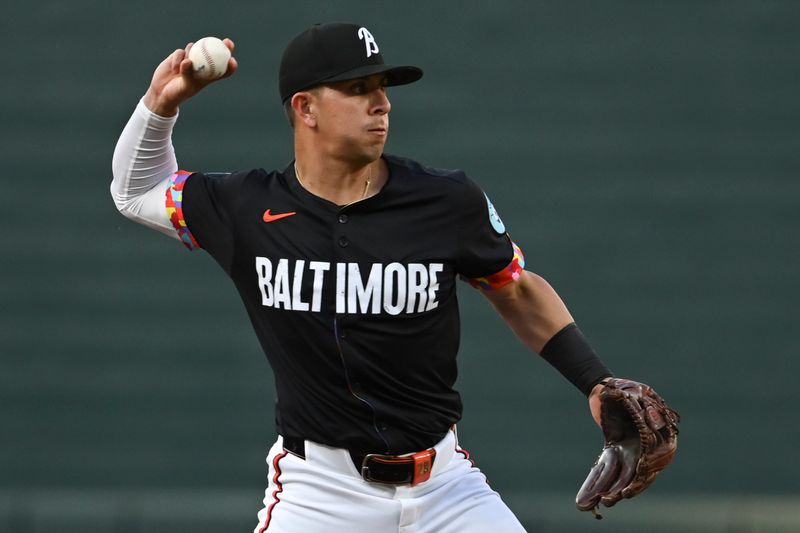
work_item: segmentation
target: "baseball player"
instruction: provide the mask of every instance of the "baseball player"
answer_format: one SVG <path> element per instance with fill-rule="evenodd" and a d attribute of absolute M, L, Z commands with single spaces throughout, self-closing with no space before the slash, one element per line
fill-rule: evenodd
<path fill-rule="evenodd" d="M 544 279 L 524 269 L 524 258 L 483 190 L 462 172 L 429 168 L 417 162 L 384 153 L 391 107 L 386 87 L 410 84 L 423 77 L 419 67 L 386 65 L 378 42 L 367 28 L 352 24 L 318 24 L 296 36 L 284 50 L 279 71 L 279 94 L 294 132 L 294 160 L 281 169 L 208 174 L 180 170 L 170 139 L 180 105 L 211 82 L 194 78 L 187 48 L 174 51 L 156 68 L 151 84 L 122 133 L 114 153 L 111 192 L 119 211 L 129 218 L 182 241 L 188 249 L 204 249 L 234 281 L 275 376 L 277 439 L 268 454 L 268 487 L 254 532 L 516 532 L 525 530 L 458 444 L 455 427 L 463 412 L 459 394 L 453 389 L 460 332 L 456 286 L 459 278 L 478 288 L 530 350 L 542 355 L 589 398 L 591 414 L 600 422 L 599 393 L 610 373 L 586 341 L 560 298 Z M 237 71 L 236 59 L 230 59 L 226 77 Z"/>

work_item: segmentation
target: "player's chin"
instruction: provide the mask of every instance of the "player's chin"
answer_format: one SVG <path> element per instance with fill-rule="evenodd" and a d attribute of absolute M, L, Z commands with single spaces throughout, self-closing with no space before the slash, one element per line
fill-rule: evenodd
<path fill-rule="evenodd" d="M 385 142 L 385 138 L 380 138 L 370 137 L 366 138 L 361 137 L 358 140 L 354 139 L 348 145 L 348 149 L 344 151 L 351 154 L 352 159 L 361 163 L 368 163 L 379 159 L 383 153 Z"/>
<path fill-rule="evenodd" d="M 374 158 L 380 157 L 383 152 L 384 147 L 386 143 L 386 136 L 372 136 L 364 146 L 364 151 Z"/>

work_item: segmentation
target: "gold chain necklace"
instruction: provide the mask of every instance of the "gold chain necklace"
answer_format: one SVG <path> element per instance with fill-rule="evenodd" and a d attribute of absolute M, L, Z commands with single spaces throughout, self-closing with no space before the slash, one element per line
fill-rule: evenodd
<path fill-rule="evenodd" d="M 360 199 L 362 200 L 366 198 L 368 193 L 371 182 L 372 172 L 372 168 L 370 165 L 369 174 L 365 182 L 364 191 Z M 296 177 L 298 181 L 303 188 L 307 190 L 303 180 L 299 172 L 296 161 L 295 161 L 294 165 L 294 169 Z"/>

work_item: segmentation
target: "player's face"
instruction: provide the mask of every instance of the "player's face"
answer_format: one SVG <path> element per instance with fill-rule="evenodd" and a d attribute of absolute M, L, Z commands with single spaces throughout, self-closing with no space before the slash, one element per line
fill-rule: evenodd
<path fill-rule="evenodd" d="M 323 86 L 318 94 L 316 111 L 318 131 L 318 140 L 325 144 L 332 152 L 358 162 L 368 162 L 376 160 L 382 153 L 388 135 L 390 104 L 387 96 L 385 75 L 379 74 L 370 77 L 340 82 Z"/>

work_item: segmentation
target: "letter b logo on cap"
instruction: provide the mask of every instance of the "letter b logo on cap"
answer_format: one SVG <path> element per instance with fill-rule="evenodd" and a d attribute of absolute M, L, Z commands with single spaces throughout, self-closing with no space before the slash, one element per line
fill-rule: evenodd
<path fill-rule="evenodd" d="M 366 56 L 369 57 L 374 53 L 378 53 L 379 49 L 377 43 L 372 35 L 365 27 L 361 27 L 358 31 L 358 36 L 360 40 L 364 40 L 366 48 Z"/>

